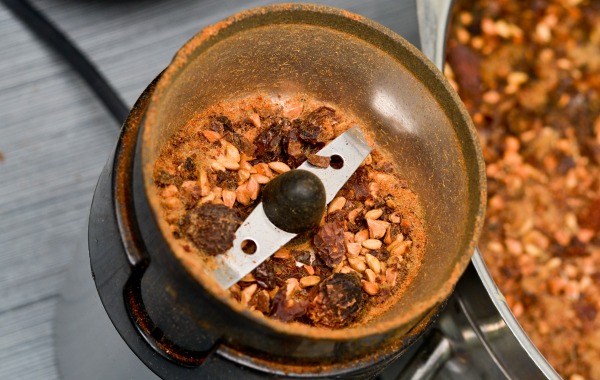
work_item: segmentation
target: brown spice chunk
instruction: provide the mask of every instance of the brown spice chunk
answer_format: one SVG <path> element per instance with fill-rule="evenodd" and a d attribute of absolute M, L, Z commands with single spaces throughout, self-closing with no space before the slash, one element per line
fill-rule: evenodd
<path fill-rule="evenodd" d="M 347 197 L 349 199 L 354 199 L 358 201 L 364 202 L 370 195 L 369 190 L 369 181 L 367 169 L 363 167 L 359 167 L 344 186 L 344 190 L 349 193 Z"/>
<path fill-rule="evenodd" d="M 317 252 L 326 265 L 333 268 L 339 264 L 343 259 L 346 252 L 346 247 L 344 237 L 344 227 L 343 222 L 339 221 L 327 222 L 315 235 L 314 242 Z"/>
<path fill-rule="evenodd" d="M 233 242 L 237 228 L 241 225 L 242 221 L 237 212 L 229 207 L 219 204 L 206 203 L 197 208 L 187 211 L 183 228 L 184 233 L 201 251 L 211 255 L 216 255 L 224 253 L 233 246 Z"/>
<path fill-rule="evenodd" d="M 308 154 L 307 157 L 308 162 L 316 167 L 325 168 L 329 167 L 331 161 L 331 157 L 320 156 L 315 154 Z"/>
<path fill-rule="evenodd" d="M 266 289 L 274 289 L 277 284 L 276 281 L 274 268 L 269 259 L 259 265 L 256 269 L 252 272 L 259 286 Z"/>
<path fill-rule="evenodd" d="M 337 122 L 335 115 L 335 110 L 329 107 L 323 106 L 310 113 L 307 117 L 305 122 L 301 125 L 300 129 L 299 138 L 311 144 L 321 143 L 333 139 L 334 134 L 333 127 Z"/>
<path fill-rule="evenodd" d="M 285 152 L 288 156 L 286 162 L 293 167 L 297 167 L 306 159 L 305 152 L 305 148 L 304 143 L 300 141 L 298 137 L 297 128 L 290 128 L 286 135 L 284 139 L 285 141 Z"/>
<path fill-rule="evenodd" d="M 282 152 L 282 146 L 281 142 L 283 137 L 282 133 L 283 125 L 289 121 L 279 118 L 272 118 L 266 120 L 268 127 L 263 130 L 256 138 L 254 142 L 256 146 L 255 154 L 259 162 L 268 162 L 277 161 L 277 158 L 281 156 Z"/>
<path fill-rule="evenodd" d="M 224 135 L 225 140 L 229 142 L 237 148 L 241 152 L 249 156 L 253 156 L 255 153 L 257 148 L 255 144 L 251 143 L 247 138 L 235 132 L 229 132 Z"/>
<path fill-rule="evenodd" d="M 218 133 L 222 135 L 226 132 L 234 132 L 233 127 L 231 122 L 229 118 L 223 115 L 217 116 L 209 116 L 209 129 Z"/>
<path fill-rule="evenodd" d="M 319 284 L 309 306 L 307 315 L 316 326 L 335 328 L 345 327 L 351 323 L 358 317 L 358 313 L 362 307 L 363 303 L 363 299 L 361 285 L 359 277 L 353 274 L 334 273 L 332 276 L 326 279 Z"/>

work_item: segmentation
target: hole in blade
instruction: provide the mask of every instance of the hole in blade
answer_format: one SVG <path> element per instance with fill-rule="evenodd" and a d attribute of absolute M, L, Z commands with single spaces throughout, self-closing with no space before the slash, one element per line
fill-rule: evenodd
<path fill-rule="evenodd" d="M 241 244 L 241 248 L 244 253 L 250 255 L 254 254 L 257 250 L 257 245 L 253 240 L 249 239 L 245 239 Z"/>
<path fill-rule="evenodd" d="M 343 158 L 339 155 L 332 155 L 330 158 L 330 167 L 337 170 L 341 169 L 344 165 L 344 162 Z"/>

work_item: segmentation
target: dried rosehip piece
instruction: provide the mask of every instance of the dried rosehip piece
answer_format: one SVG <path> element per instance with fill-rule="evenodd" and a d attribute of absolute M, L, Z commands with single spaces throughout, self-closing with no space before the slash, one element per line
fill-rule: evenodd
<path fill-rule="evenodd" d="M 221 204 L 214 204 L 206 203 L 194 209 L 189 210 L 186 214 L 183 227 L 183 232 L 195 246 L 202 251 L 210 255 L 216 255 L 224 253 L 233 246 L 233 242 L 237 228 L 241 225 L 242 220 L 236 211 L 228 207 Z"/>
<path fill-rule="evenodd" d="M 284 124 L 289 123 L 289 121 L 275 118 L 267 121 L 270 122 L 269 127 L 263 130 L 256 138 L 254 142 L 256 146 L 255 154 L 258 162 L 267 162 L 274 161 L 282 154 L 282 146 L 281 142 L 283 137 L 282 130 Z"/>
<path fill-rule="evenodd" d="M 337 221 L 325 223 L 325 224 L 314 237 L 314 244 L 317 250 L 317 252 L 326 265 L 332 268 L 339 264 L 343 259 L 346 252 L 346 247 L 344 237 L 344 226 L 343 222 Z"/>
<path fill-rule="evenodd" d="M 335 110 L 324 106 L 317 109 L 308 115 L 306 121 L 301 125 L 299 137 L 303 140 L 311 144 L 315 144 L 325 142 L 332 139 L 334 136 L 333 127 L 337 122 L 335 115 Z"/>
<path fill-rule="evenodd" d="M 310 301 L 307 313 L 308 318 L 317 326 L 336 328 L 344 327 L 350 324 L 356 319 L 363 304 L 363 296 L 359 277 L 355 274 L 334 273 L 334 274 L 320 283 Z"/>
<path fill-rule="evenodd" d="M 276 284 L 275 273 L 274 269 L 273 264 L 271 260 L 267 260 L 259 265 L 252 273 L 254 276 L 259 286 L 266 289 L 271 289 L 275 288 Z"/>

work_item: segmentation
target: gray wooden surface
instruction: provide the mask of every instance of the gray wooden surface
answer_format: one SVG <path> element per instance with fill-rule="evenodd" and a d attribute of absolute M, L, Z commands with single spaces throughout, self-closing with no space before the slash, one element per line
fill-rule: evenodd
<path fill-rule="evenodd" d="M 68 265 L 74 254 L 85 255 L 87 216 L 96 180 L 117 138 L 118 127 L 78 76 L 57 56 L 46 47 L 0 4 L 0 379 L 58 379 L 53 350 L 53 318 Z M 70 36 L 97 65 L 128 103 L 132 104 L 144 88 L 168 63 L 177 48 L 204 26 L 239 10 L 263 4 L 268 1 L 237 1 L 193 0 L 163 1 L 140 0 L 118 1 L 35 0 L 35 4 Z M 415 15 L 402 12 L 404 2 L 391 0 L 373 1 L 347 0 L 336 4 L 374 19 L 395 30 L 409 23 L 416 25 Z M 415 44 L 417 35 L 404 36 Z"/>

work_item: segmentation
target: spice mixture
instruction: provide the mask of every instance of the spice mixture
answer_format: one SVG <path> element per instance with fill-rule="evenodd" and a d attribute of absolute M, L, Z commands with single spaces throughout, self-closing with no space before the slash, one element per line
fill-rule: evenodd
<path fill-rule="evenodd" d="M 518 320 L 539 349 L 562 376 L 571 380 L 600 379 L 600 190 L 600 2 L 593 0 L 544 0 L 522 1 L 488 0 L 457 0 L 448 45 L 447 76 L 454 82 L 478 129 L 487 164 L 488 190 L 487 220 L 480 243 L 486 263 Z"/>
<path fill-rule="evenodd" d="M 398 299 L 417 273 L 425 247 L 425 235 L 418 198 L 408 187 L 407 181 L 399 178 L 392 162 L 375 146 L 372 152 L 330 203 L 318 227 L 308 232 L 300 234 L 240 281 L 229 289 L 232 298 L 261 314 L 285 322 L 294 321 L 327 328 L 339 328 L 365 321 L 385 311 Z M 260 201 L 262 189 L 271 179 L 296 167 L 306 161 L 318 167 L 334 166 L 330 157 L 323 157 L 316 154 L 321 148 L 355 124 L 362 125 L 333 106 L 321 104 L 304 97 L 284 100 L 257 96 L 233 102 L 218 104 L 199 114 L 171 138 L 163 149 L 154 169 L 154 175 L 165 217 L 175 238 L 184 250 L 203 259 L 226 252 L 232 245 L 236 229 Z"/>

